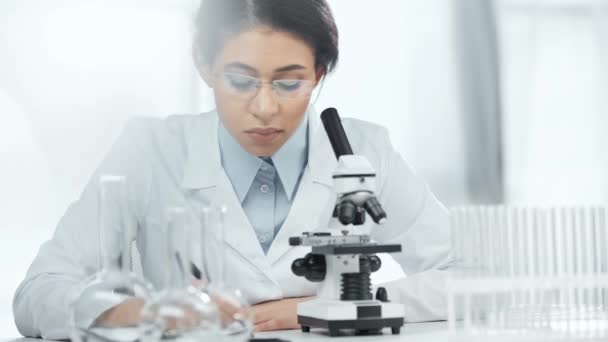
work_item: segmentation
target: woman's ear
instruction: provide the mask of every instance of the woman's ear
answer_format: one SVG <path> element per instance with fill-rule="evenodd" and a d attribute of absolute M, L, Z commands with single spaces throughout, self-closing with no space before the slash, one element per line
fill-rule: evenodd
<path fill-rule="evenodd" d="M 198 47 L 194 42 L 192 50 L 193 58 L 195 66 L 199 73 L 202 79 L 207 85 L 210 89 L 214 87 L 212 74 L 211 67 L 208 63 L 205 62 Z"/>
<path fill-rule="evenodd" d="M 326 69 L 323 67 L 318 67 L 316 71 L 316 75 L 315 86 L 316 87 L 326 75 Z"/>

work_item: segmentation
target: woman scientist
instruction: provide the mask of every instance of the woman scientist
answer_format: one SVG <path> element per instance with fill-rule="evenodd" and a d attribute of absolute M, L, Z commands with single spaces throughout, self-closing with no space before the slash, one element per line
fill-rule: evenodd
<path fill-rule="evenodd" d="M 204 0 L 199 13 L 193 50 L 194 60 L 202 78 L 213 89 L 217 110 L 201 115 L 172 116 L 164 120 L 138 119 L 131 121 L 98 169 L 79 200 L 72 205 L 60 222 L 52 239 L 43 245 L 16 293 L 13 306 L 17 326 L 23 335 L 55 339 L 67 337 L 68 294 L 77 283 L 98 268 L 96 223 L 97 179 L 102 174 L 124 174 L 129 180 L 128 197 L 139 226 L 137 241 L 145 277 L 157 286 L 162 280 L 158 251 L 163 209 L 181 202 L 198 208 L 208 202 L 226 204 L 229 213 L 226 233 L 228 282 L 240 287 L 253 306 L 256 331 L 297 328 L 296 304 L 315 295 L 316 285 L 292 274 L 290 267 L 293 260 L 303 256 L 301 249 L 290 247 L 287 239 L 314 227 L 327 226 L 333 211 L 332 173 L 336 160 L 326 134 L 310 104 L 311 93 L 338 62 L 338 32 L 326 0 Z M 393 148 L 383 127 L 357 120 L 344 119 L 343 124 L 355 152 L 368 158 L 377 173 L 377 195 L 389 218 L 384 226 L 372 231 L 372 237 L 379 242 L 401 244 L 404 252 L 393 255 L 408 277 L 384 284 L 392 301 L 404 304 L 406 321 L 438 320 L 446 317 L 444 282 L 450 259 L 449 219 L 445 209 Z M 100 318 L 107 323 L 135 320 L 140 308 L 137 302 L 127 301 L 100 314 Z"/>

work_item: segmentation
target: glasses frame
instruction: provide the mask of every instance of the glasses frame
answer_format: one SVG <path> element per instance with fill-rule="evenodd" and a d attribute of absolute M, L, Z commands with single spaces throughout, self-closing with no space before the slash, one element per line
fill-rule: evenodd
<path fill-rule="evenodd" d="M 232 72 L 222 72 L 215 75 L 216 79 L 220 79 L 220 85 L 225 91 L 236 97 L 240 97 L 244 100 L 251 100 L 257 96 L 264 85 L 270 85 L 275 98 L 281 100 L 292 100 L 306 98 L 310 98 L 315 88 L 315 82 L 307 79 L 286 78 L 269 81 L 240 73 Z M 230 82 L 229 78 L 230 76 L 234 76 L 253 81 L 255 85 L 255 91 L 248 91 L 240 92 L 228 83 Z M 287 81 L 292 82 L 296 81 L 301 83 L 298 92 L 294 92 L 294 96 L 287 96 L 279 90 L 276 90 L 280 87 L 276 83 Z"/>

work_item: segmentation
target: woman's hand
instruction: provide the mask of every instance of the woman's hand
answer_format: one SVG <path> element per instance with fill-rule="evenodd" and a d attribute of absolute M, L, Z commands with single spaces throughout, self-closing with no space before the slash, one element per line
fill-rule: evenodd
<path fill-rule="evenodd" d="M 290 298 L 281 300 L 262 303 L 253 306 L 253 317 L 255 329 L 256 332 L 280 330 L 300 329 L 300 326 L 297 322 L 297 304 L 306 301 L 313 299 L 315 297 L 303 297 L 299 298 Z"/>
<path fill-rule="evenodd" d="M 94 326 L 105 327 L 124 327 L 135 326 L 139 324 L 141 315 L 141 311 L 145 303 L 143 299 L 139 298 L 131 298 L 106 311 L 99 317 L 95 321 Z"/>
<path fill-rule="evenodd" d="M 219 313 L 221 317 L 222 325 L 226 326 L 229 325 L 236 320 L 240 319 L 239 315 L 242 315 L 242 310 L 240 306 L 236 303 L 234 303 L 227 299 L 223 299 L 219 296 L 214 296 L 216 297 L 212 297 L 214 302 L 217 306 L 219 310 Z"/>
<path fill-rule="evenodd" d="M 94 326 L 110 328 L 137 326 L 140 322 L 142 309 L 145 304 L 144 300 L 140 298 L 131 298 L 106 311 L 95 321 Z M 189 306 L 182 307 L 183 315 L 179 316 L 164 316 L 158 313 L 163 321 L 164 329 L 167 331 L 178 329 L 185 329 L 197 326 L 201 319 L 200 314 L 194 311 Z"/>

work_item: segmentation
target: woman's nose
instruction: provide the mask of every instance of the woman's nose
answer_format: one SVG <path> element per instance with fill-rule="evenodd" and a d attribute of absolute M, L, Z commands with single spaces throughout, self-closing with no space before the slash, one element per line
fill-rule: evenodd
<path fill-rule="evenodd" d="M 262 120 L 268 120 L 279 112 L 279 104 L 274 93 L 271 87 L 261 86 L 255 97 L 251 99 L 250 106 L 250 112 L 255 116 Z"/>

